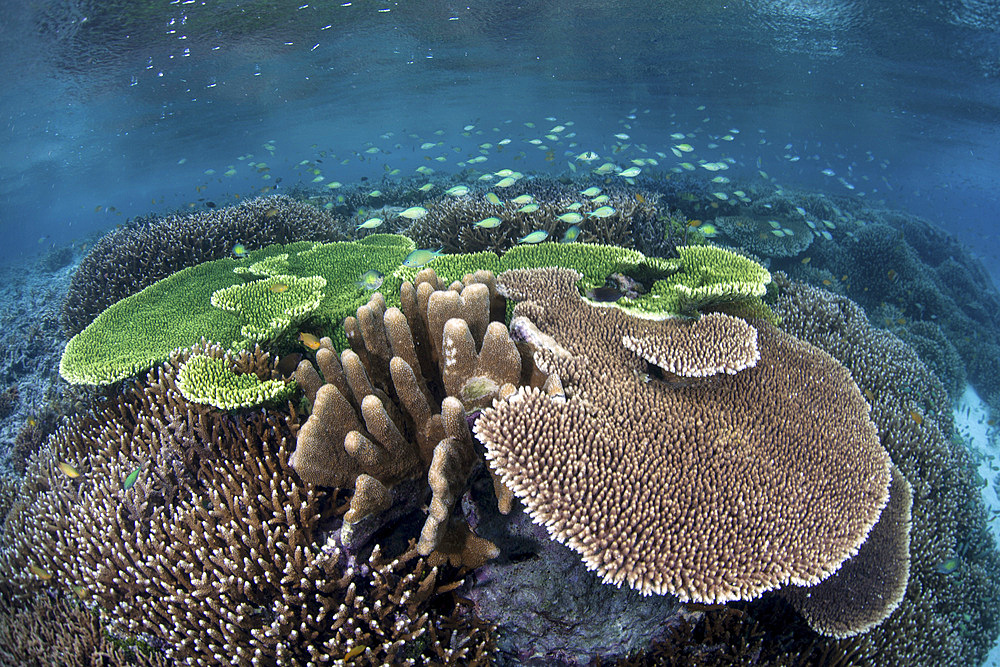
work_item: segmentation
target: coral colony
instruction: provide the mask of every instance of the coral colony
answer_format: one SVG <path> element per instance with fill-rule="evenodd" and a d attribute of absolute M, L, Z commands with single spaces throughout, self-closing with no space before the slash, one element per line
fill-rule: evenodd
<path fill-rule="evenodd" d="M 985 319 L 955 306 L 952 319 L 898 336 L 874 325 L 846 289 L 892 324 L 907 318 L 884 303 L 904 285 L 928 306 L 950 303 L 977 278 L 946 261 L 919 278 L 928 231 L 906 226 L 907 244 L 888 223 L 856 224 L 862 213 L 822 198 L 784 193 L 703 225 L 681 199 L 639 185 L 570 183 L 510 174 L 501 189 L 384 186 L 374 210 L 368 193 L 345 188 L 335 207 L 277 195 L 192 215 L 147 220 L 104 236 L 79 267 L 61 319 L 69 336 L 59 371 L 73 385 L 106 387 L 89 410 L 66 421 L 25 458 L 23 478 L 3 478 L 0 535 L 1 655 L 14 663 L 44 655 L 61 664 L 612 664 L 778 664 L 818 662 L 964 665 L 981 658 L 998 623 L 997 553 L 985 533 L 981 502 L 965 450 L 953 443 L 948 394 L 968 377 L 988 388 L 997 378 L 967 344 L 935 345 L 951 329 L 989 327 Z M 891 280 L 876 280 L 888 256 L 894 257 Z M 939 381 L 933 368 L 960 367 Z M 836 245 L 848 233 L 867 242 Z"/>

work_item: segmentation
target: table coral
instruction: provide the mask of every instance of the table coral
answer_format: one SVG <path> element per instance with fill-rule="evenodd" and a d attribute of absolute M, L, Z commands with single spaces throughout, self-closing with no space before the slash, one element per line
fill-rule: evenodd
<path fill-rule="evenodd" d="M 561 376 L 569 400 L 553 400 L 536 389 L 523 388 L 481 413 L 475 432 L 486 445 L 490 463 L 552 536 L 573 548 L 610 583 L 626 584 L 645 593 L 671 593 L 685 600 L 713 602 L 751 598 L 790 583 L 812 585 L 829 576 L 859 549 L 888 500 L 889 459 L 868 416 L 868 407 L 846 370 L 832 358 L 756 319 L 761 360 L 752 368 L 706 381 L 681 384 L 656 380 L 646 362 L 621 345 L 621 337 L 668 324 L 633 318 L 617 308 L 589 306 L 574 288 L 580 274 L 558 269 L 512 271 L 501 275 L 499 285 L 520 302 L 513 314 L 523 314 L 556 340 L 570 356 L 546 348 L 535 350 L 535 361 L 543 371 Z"/>

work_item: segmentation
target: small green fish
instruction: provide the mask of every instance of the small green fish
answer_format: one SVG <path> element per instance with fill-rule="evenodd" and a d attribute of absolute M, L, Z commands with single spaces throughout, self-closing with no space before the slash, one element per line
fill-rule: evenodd
<path fill-rule="evenodd" d="M 707 223 L 701 225 L 698 229 L 705 237 L 710 238 L 717 236 L 717 230 L 714 225 Z"/>
<path fill-rule="evenodd" d="M 452 187 L 445 191 L 448 195 L 457 197 L 466 195 L 469 191 L 469 187 L 462 185 L 458 185 Z"/>
<path fill-rule="evenodd" d="M 509 187 L 513 185 L 517 182 L 516 178 L 509 176 L 504 178 L 503 178 L 494 185 L 499 188 L 504 188 Z"/>
<path fill-rule="evenodd" d="M 382 197 L 383 193 L 379 190 L 375 190 L 371 191 L 368 196 L 374 198 L 378 198 Z"/>
<path fill-rule="evenodd" d="M 518 240 L 517 243 L 532 244 L 536 244 L 548 239 L 549 233 L 544 230 L 538 230 L 527 235 Z"/>
<path fill-rule="evenodd" d="M 587 197 L 595 197 L 601 193 L 601 188 L 593 186 L 584 190 L 579 193 Z"/>
<path fill-rule="evenodd" d="M 577 211 L 584 205 L 580 202 L 573 202 L 573 203 L 567 206 L 567 210 L 572 211 Z"/>
<path fill-rule="evenodd" d="M 366 230 L 371 229 L 375 229 L 383 224 L 383 220 L 380 218 L 372 218 L 367 220 L 358 226 L 357 229 L 364 229 Z"/>
<path fill-rule="evenodd" d="M 137 468 L 130 473 L 125 479 L 122 487 L 126 490 L 130 489 L 134 485 L 138 478 L 141 469 Z"/>
<path fill-rule="evenodd" d="M 400 216 L 410 220 L 417 220 L 422 218 L 428 214 L 428 210 L 426 208 L 419 206 L 412 206 L 399 213 Z"/>
<path fill-rule="evenodd" d="M 426 183 L 418 188 L 418 191 L 426 193 L 427 192 L 434 188 L 434 184 L 432 183 Z"/>
<path fill-rule="evenodd" d="M 613 207 L 609 206 L 602 206 L 588 214 L 592 217 L 603 218 L 611 217 L 615 215 L 616 211 Z"/>
<path fill-rule="evenodd" d="M 495 228 L 501 224 L 500 218 L 496 217 L 488 217 L 474 224 L 474 226 L 479 228 L 490 229 Z"/>
<path fill-rule="evenodd" d="M 642 170 L 638 167 L 632 167 L 617 174 L 622 177 L 628 178 L 632 178 L 639 175 Z"/>
<path fill-rule="evenodd" d="M 584 219 L 582 215 L 578 213 L 574 212 L 569 212 L 564 214 L 557 216 L 557 219 L 563 222 L 574 225 Z"/>
<path fill-rule="evenodd" d="M 516 211 L 522 213 L 533 213 L 539 209 L 539 205 L 536 203 L 530 203 L 523 206 Z"/>
<path fill-rule="evenodd" d="M 609 201 L 611 197 L 602 194 L 598 196 L 591 199 L 591 203 L 599 205 L 603 204 Z"/>
<path fill-rule="evenodd" d="M 232 249 L 232 253 L 234 257 L 240 258 L 246 256 L 248 252 L 244 244 L 240 243 L 236 243 Z"/>
<path fill-rule="evenodd" d="M 574 224 L 568 228 L 565 232 L 563 236 L 560 240 L 560 243 L 574 243 L 580 235 L 582 231 L 580 227 Z"/>
<path fill-rule="evenodd" d="M 960 562 L 958 558 L 954 557 L 947 559 L 938 565 L 935 569 L 936 572 L 942 574 L 950 574 L 954 572 L 958 569 Z"/>
<path fill-rule="evenodd" d="M 383 283 L 384 279 L 384 275 L 375 269 L 371 269 L 361 276 L 361 277 L 356 283 L 358 287 L 373 291 L 378 289 Z"/>
<path fill-rule="evenodd" d="M 683 143 L 675 146 L 679 151 L 686 152 L 691 152 L 695 149 L 689 144 Z"/>
<path fill-rule="evenodd" d="M 512 199 L 511 202 L 517 205 L 523 205 L 531 203 L 533 199 L 532 195 L 524 194 L 519 196 Z"/>
<path fill-rule="evenodd" d="M 488 192 L 485 196 L 486 201 L 491 204 L 496 205 L 501 204 L 501 200 L 496 194 L 492 192 Z"/>
<path fill-rule="evenodd" d="M 414 268 L 423 266 L 441 254 L 440 248 L 438 251 L 434 251 L 425 249 L 417 249 L 409 253 L 403 262 L 403 266 Z"/>

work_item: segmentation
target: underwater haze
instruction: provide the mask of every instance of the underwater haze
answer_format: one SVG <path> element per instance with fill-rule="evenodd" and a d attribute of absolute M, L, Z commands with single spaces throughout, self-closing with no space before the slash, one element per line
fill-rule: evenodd
<path fill-rule="evenodd" d="M 294 0 L 0 0 L 0 491 L 0 665 L 771 665 L 1000 666 L 1000 0 Z"/>
<path fill-rule="evenodd" d="M 506 156 L 526 151 L 525 164 L 556 173 L 566 171 L 569 151 L 608 151 L 623 130 L 634 144 L 663 149 L 674 132 L 741 133 L 723 148 L 741 177 L 756 177 L 761 169 L 780 184 L 864 197 L 933 220 L 976 250 L 997 276 L 997 170 L 1000 163 L 1000 11 L 990 2 L 543 2 L 62 2 L 6 3 L 0 34 L 4 94 L 0 103 L 7 133 L 0 172 L 4 261 L 105 231 L 130 217 L 227 202 L 277 182 L 278 191 L 302 178 L 295 165 L 327 153 L 323 174 L 330 180 L 381 179 L 386 166 L 409 172 L 420 163 L 419 143 L 438 138 L 451 161 L 432 165 L 447 170 L 487 141 L 511 137 Z M 574 121 L 575 139 L 557 148 L 550 164 L 527 141 L 548 128 L 546 117 Z M 267 158 L 272 180 L 263 183 L 247 162 Z M 478 128 L 473 137 L 461 136 L 466 124 Z"/>

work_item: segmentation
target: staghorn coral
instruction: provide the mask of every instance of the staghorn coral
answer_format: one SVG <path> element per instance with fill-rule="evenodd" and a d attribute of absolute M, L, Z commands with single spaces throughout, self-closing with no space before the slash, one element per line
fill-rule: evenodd
<path fill-rule="evenodd" d="M 461 664 L 485 662 L 489 646 L 489 629 L 435 596 L 453 586 L 445 566 L 432 566 L 412 548 L 346 553 L 327 531 L 329 492 L 302 482 L 288 463 L 299 420 L 292 408 L 232 415 L 185 401 L 177 388 L 177 371 L 186 354 L 179 354 L 93 414 L 62 427 L 31 460 L 0 533 L 0 594 L 18 599 L 49 587 L 68 588 L 101 611 L 103 621 L 115 634 L 143 637 L 168 658 L 193 664 L 288 664 L 336 661 L 352 655 L 354 664 L 416 663 Z M 246 355 L 237 360 L 252 372 L 273 373 L 268 357 Z M 80 473 L 72 478 L 56 466 L 62 461 Z"/>
<path fill-rule="evenodd" d="M 776 274 L 779 295 L 775 309 L 785 330 L 829 352 L 846 366 L 872 406 L 872 420 L 878 425 L 881 442 L 912 487 L 912 519 L 909 581 L 904 599 L 888 619 L 868 633 L 859 659 L 865 664 L 894 665 L 930 664 L 955 665 L 981 664 L 1000 628 L 1000 589 L 993 574 L 1000 569 L 1000 556 L 986 528 L 983 508 L 967 450 L 952 442 L 953 423 L 948 398 L 941 383 L 918 358 L 914 351 L 889 332 L 872 328 L 861 308 L 849 299 L 804 284 L 788 281 L 784 275 Z M 950 575 L 937 570 L 946 559 L 960 557 L 960 568 Z"/>
<path fill-rule="evenodd" d="M 414 283 L 403 283 L 400 299 L 402 308 L 387 308 L 380 293 L 344 323 L 352 347 L 337 358 L 329 339 L 324 339 L 315 359 L 324 379 L 308 361 L 301 362 L 295 376 L 312 400 L 312 413 L 300 432 L 290 464 L 310 483 L 356 489 L 340 536 L 344 544 L 363 543 L 379 524 L 401 513 L 397 505 L 416 502 L 424 495 L 407 486 L 396 495 L 394 487 L 404 480 L 426 478 L 433 493 L 417 550 L 426 556 L 443 544 L 450 525 L 449 518 L 478 460 L 465 414 L 490 403 L 503 386 L 520 382 L 522 361 L 503 324 L 490 319 L 503 314 L 492 273 L 468 275 L 465 282 L 447 289 L 432 270 L 419 272 Z M 357 526 L 371 516 L 373 525 Z"/>
<path fill-rule="evenodd" d="M 755 321 L 761 358 L 755 367 L 706 382 L 661 382 L 646 374 L 648 365 L 621 345 L 621 337 L 677 324 L 634 319 L 619 309 L 586 305 L 574 286 L 580 274 L 562 269 L 506 271 L 498 281 L 509 296 L 519 301 L 513 316 L 524 315 L 559 344 L 538 346 L 533 357 L 541 371 L 560 377 L 569 400 L 553 400 L 536 389 L 522 388 L 481 413 L 474 430 L 486 446 L 489 463 L 552 536 L 577 551 L 608 583 L 626 584 L 644 593 L 672 593 L 682 599 L 711 602 L 752 598 L 789 583 L 808 585 L 822 581 L 856 553 L 888 500 L 889 460 L 868 417 L 868 407 L 844 368 L 827 355 L 780 332 L 763 321 Z"/>
<path fill-rule="evenodd" d="M 185 215 L 171 215 L 164 218 L 137 219 L 132 225 L 114 230 L 97 242 L 82 261 L 74 276 L 62 308 L 61 324 L 68 337 L 79 333 L 99 314 L 114 303 L 133 294 L 182 269 L 209 261 L 229 257 L 235 244 L 240 242 L 251 251 L 271 244 L 298 241 L 345 241 L 344 224 L 340 218 L 306 203 L 279 194 L 245 201 L 236 206 Z"/>
<path fill-rule="evenodd" d="M 779 215 L 769 211 L 762 217 L 747 215 L 720 216 L 714 221 L 733 242 L 748 251 L 764 257 L 792 257 L 800 254 L 809 248 L 815 236 L 803 216 L 794 211 L 786 215 Z"/>
<path fill-rule="evenodd" d="M 26 599 L 0 598 L 0 664 L 14 666 L 38 666 L 59 665 L 63 667 L 117 667 L 121 665 L 132 665 L 156 667 L 169 664 L 163 655 L 140 646 L 128 646 L 109 637 L 97 614 L 89 610 L 77 600 L 47 591 L 37 593 Z"/>

